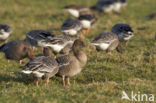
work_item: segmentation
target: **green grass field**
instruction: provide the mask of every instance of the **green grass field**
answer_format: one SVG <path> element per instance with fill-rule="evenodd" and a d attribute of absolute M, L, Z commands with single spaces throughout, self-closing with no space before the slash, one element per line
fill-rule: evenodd
<path fill-rule="evenodd" d="M 138 91 L 143 94 L 155 94 L 156 99 L 156 42 L 155 38 L 156 30 L 156 19 L 150 20 L 145 19 L 145 16 L 154 12 L 156 12 L 156 0 L 128 0 L 127 11 L 122 11 L 122 16 L 114 15 L 105 15 L 100 17 L 98 21 L 94 26 L 91 31 L 86 37 L 88 46 L 85 51 L 88 56 L 88 62 L 84 69 L 83 69 L 81 73 L 71 79 L 72 84 L 70 88 L 64 88 L 61 82 L 61 78 L 55 77 L 51 78 L 48 88 L 44 84 L 45 80 L 41 82 L 37 88 L 35 84 L 28 76 L 22 74 L 19 66 L 23 66 L 25 64 L 19 65 L 19 62 L 11 61 L 9 65 L 1 52 L 0 57 L 0 103 L 72 103 L 70 102 L 77 103 L 132 103 L 127 100 L 121 100 L 122 95 L 122 91 L 127 92 L 130 96 L 131 90 L 138 94 Z M 51 30 L 60 27 L 64 20 L 71 16 L 62 10 L 65 5 L 74 4 L 81 4 L 91 6 L 96 3 L 97 0 L 0 0 L 0 24 L 7 24 L 11 26 L 13 33 L 10 40 L 25 39 L 26 33 L 33 29 L 40 29 Z M 104 52 L 97 53 L 94 47 L 89 46 L 89 41 L 93 40 L 93 38 L 101 32 L 109 32 L 112 26 L 117 23 L 127 23 L 131 25 L 134 29 L 135 35 L 129 43 L 128 47 L 123 46 L 123 53 L 121 54 L 115 51 L 113 51 L 112 55 L 109 55 Z M 35 55 L 41 55 L 40 51 Z M 57 34 L 61 34 L 60 32 L 56 31 Z M 29 60 L 25 59 L 25 63 Z M 156 100 L 152 103 L 156 103 Z"/>

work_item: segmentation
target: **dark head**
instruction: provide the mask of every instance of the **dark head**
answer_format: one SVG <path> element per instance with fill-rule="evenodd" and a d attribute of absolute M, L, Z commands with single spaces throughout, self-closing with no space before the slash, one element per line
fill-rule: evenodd
<path fill-rule="evenodd" d="M 11 28 L 7 25 L 5 24 L 0 24 L 0 33 L 6 32 L 11 34 L 12 32 Z"/>
<path fill-rule="evenodd" d="M 112 32 L 118 35 L 118 36 L 120 40 L 120 37 L 119 36 L 122 36 L 123 38 L 123 39 L 128 37 L 132 37 L 133 35 L 133 31 L 130 25 L 126 24 L 117 24 L 112 27 Z"/>

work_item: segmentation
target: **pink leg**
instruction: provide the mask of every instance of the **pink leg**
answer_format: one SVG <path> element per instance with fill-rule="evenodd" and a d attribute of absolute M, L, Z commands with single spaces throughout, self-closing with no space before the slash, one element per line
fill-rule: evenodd
<path fill-rule="evenodd" d="M 35 52 L 35 47 L 32 47 L 33 52 Z"/>
<path fill-rule="evenodd" d="M 8 65 L 10 62 L 9 58 L 7 61 Z"/>
<path fill-rule="evenodd" d="M 122 9 L 126 11 L 126 7 L 122 7 L 124 8 Z"/>
<path fill-rule="evenodd" d="M 19 63 L 22 64 L 22 60 L 20 60 Z"/>
<path fill-rule="evenodd" d="M 65 86 L 65 79 L 64 81 L 65 77 L 66 76 L 62 76 L 62 81 L 64 88 Z"/>
<path fill-rule="evenodd" d="M 44 53 L 43 50 L 44 52 L 44 48 L 41 48 L 41 52 Z"/>
<path fill-rule="evenodd" d="M 128 41 L 126 41 L 125 44 L 126 48 L 128 45 Z"/>
<path fill-rule="evenodd" d="M 49 77 L 46 81 L 46 86 L 48 86 L 49 82 Z"/>
<path fill-rule="evenodd" d="M 36 85 L 38 88 L 39 84 L 38 86 L 39 82 L 39 79 L 37 77 L 36 81 Z"/>
<path fill-rule="evenodd" d="M 67 77 L 67 85 L 69 88 L 70 84 L 70 79 L 71 78 Z"/>

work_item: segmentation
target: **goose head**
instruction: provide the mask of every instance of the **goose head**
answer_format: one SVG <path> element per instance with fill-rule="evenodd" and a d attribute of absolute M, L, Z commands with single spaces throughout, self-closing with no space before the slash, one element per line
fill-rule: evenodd
<path fill-rule="evenodd" d="M 134 35 L 134 33 L 130 25 L 126 24 L 117 24 L 112 27 L 112 32 L 116 34 L 118 37 L 120 41 L 127 41 L 133 37 Z"/>

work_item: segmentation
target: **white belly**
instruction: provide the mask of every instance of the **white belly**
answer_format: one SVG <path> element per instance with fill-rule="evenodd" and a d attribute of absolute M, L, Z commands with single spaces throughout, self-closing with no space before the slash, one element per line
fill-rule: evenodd
<path fill-rule="evenodd" d="M 110 44 L 102 43 L 91 43 L 94 45 L 98 47 L 102 50 L 107 50 Z"/>
<path fill-rule="evenodd" d="M 115 11 L 119 11 L 121 7 L 121 3 L 115 3 L 114 6 L 113 10 Z"/>
<path fill-rule="evenodd" d="M 110 44 L 102 43 L 101 42 L 100 47 L 102 50 L 107 50 Z"/>
<path fill-rule="evenodd" d="M 59 52 L 65 47 L 61 45 L 59 45 L 55 44 L 57 45 L 52 45 L 50 46 L 54 51 Z"/>
<path fill-rule="evenodd" d="M 79 17 L 79 11 L 77 10 L 72 9 L 68 9 L 68 12 L 72 15 L 76 17 Z"/>
<path fill-rule="evenodd" d="M 77 34 L 77 31 L 73 29 L 69 29 L 71 30 L 62 30 L 63 33 L 74 36 L 75 35 Z"/>
<path fill-rule="evenodd" d="M 11 33 L 6 32 L 2 32 L 2 34 L 0 34 L 0 39 L 4 39 L 4 40 L 8 38 L 10 34 Z"/>
<path fill-rule="evenodd" d="M 87 20 L 82 20 L 81 23 L 84 29 L 85 28 L 90 28 L 91 26 L 91 22 Z"/>
<path fill-rule="evenodd" d="M 39 73 L 41 72 L 34 71 L 33 74 L 37 77 L 41 77 L 45 74 L 43 73 Z"/>
<path fill-rule="evenodd" d="M 108 7 L 103 8 L 103 11 L 107 13 L 111 12 L 113 9 L 113 5 L 111 5 Z"/>

